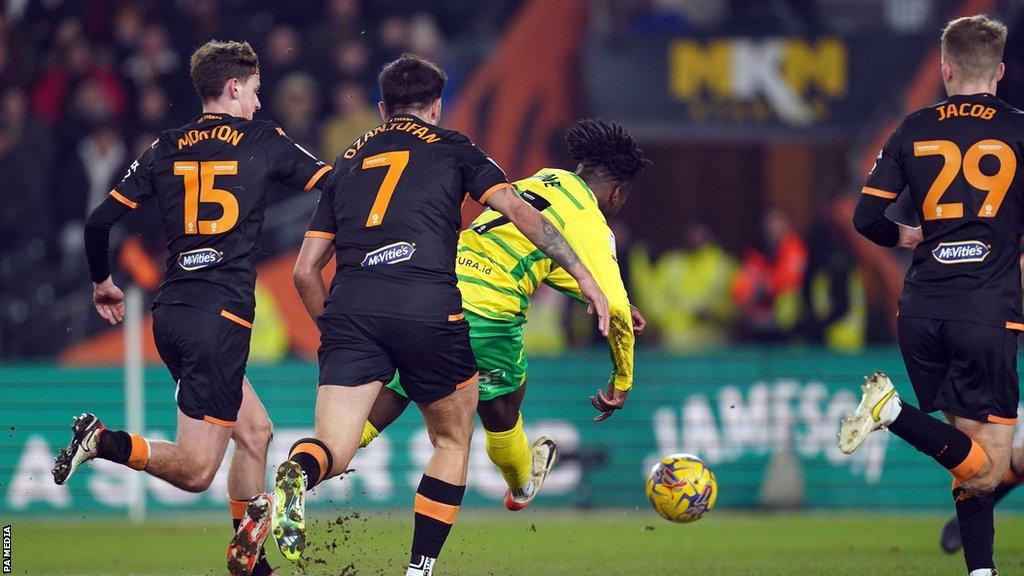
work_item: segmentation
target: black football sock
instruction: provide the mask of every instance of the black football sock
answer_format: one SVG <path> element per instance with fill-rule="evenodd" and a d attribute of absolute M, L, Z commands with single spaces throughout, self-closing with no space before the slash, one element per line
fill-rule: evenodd
<path fill-rule="evenodd" d="M 120 430 L 112 430 L 106 429 L 100 434 L 97 449 L 97 457 L 125 465 L 137 470 L 144 470 L 148 463 L 150 455 L 150 447 L 148 441 L 140 435 Z"/>
<path fill-rule="evenodd" d="M 465 491 L 465 487 L 451 484 L 424 474 L 416 492 L 414 509 L 415 515 L 413 540 L 410 557 L 410 572 L 419 571 L 427 573 L 439 555 L 449 534 L 459 510 Z"/>
<path fill-rule="evenodd" d="M 132 447 L 131 442 L 131 438 L 128 432 L 121 430 L 113 430 L 107 429 L 100 434 L 97 451 L 97 457 L 119 463 L 126 463 L 130 455 Z"/>
<path fill-rule="evenodd" d="M 297 441 L 293 446 L 290 452 L 289 460 L 297 463 L 305 473 L 307 482 L 307 490 L 310 490 L 325 478 L 333 466 L 333 456 L 327 445 L 315 438 L 304 438 Z"/>
<path fill-rule="evenodd" d="M 973 495 L 961 487 L 953 488 L 954 498 L 965 560 L 968 572 L 980 569 L 994 569 L 993 553 L 994 539 L 994 508 L 995 500 L 992 494 Z"/>
<path fill-rule="evenodd" d="M 913 446 L 919 451 L 935 460 L 960 480 L 964 480 L 974 475 L 987 462 L 987 456 L 982 448 L 968 436 L 954 427 L 930 416 L 912 405 L 901 401 L 900 415 L 888 426 L 889 430 Z"/>

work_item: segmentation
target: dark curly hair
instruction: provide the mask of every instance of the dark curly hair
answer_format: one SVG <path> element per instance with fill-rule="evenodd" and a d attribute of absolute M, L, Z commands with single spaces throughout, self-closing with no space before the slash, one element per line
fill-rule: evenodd
<path fill-rule="evenodd" d="M 644 156 L 642 150 L 625 130 L 618 124 L 606 122 L 600 119 L 583 119 L 578 121 L 570 128 L 565 137 L 570 155 L 586 169 L 600 168 L 608 172 L 612 177 L 621 182 L 632 182 L 644 169 L 653 163 Z"/>

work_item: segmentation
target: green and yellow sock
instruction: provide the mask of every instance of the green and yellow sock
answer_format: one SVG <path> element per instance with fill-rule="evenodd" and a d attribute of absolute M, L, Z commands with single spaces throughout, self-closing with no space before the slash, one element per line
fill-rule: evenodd
<path fill-rule="evenodd" d="M 509 430 L 501 432 L 494 432 L 485 430 L 487 452 L 492 462 L 498 467 L 511 491 L 520 490 L 530 485 L 532 457 L 528 440 L 523 428 L 523 420 L 520 412 L 516 425 Z"/>
<path fill-rule="evenodd" d="M 362 433 L 359 448 L 366 448 L 380 433 L 374 425 L 370 421 L 366 421 Z"/>

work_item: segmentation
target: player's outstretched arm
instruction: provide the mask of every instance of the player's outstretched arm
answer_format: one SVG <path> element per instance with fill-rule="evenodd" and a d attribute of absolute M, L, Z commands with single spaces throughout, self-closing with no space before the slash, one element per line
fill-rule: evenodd
<path fill-rule="evenodd" d="M 94 290 L 93 300 L 97 312 L 111 324 L 115 325 L 124 319 L 124 294 L 113 282 L 110 271 L 108 257 L 110 231 L 114 223 L 132 209 L 109 195 L 90 215 L 84 226 L 84 243 Z"/>
<path fill-rule="evenodd" d="M 583 297 L 591 306 L 587 310 L 598 314 L 598 327 L 603 336 L 607 336 L 609 327 L 608 301 L 592 275 L 560 232 L 532 206 L 527 203 L 515 193 L 512 185 L 507 185 L 487 196 L 486 204 L 508 218 L 536 247 L 554 260 L 576 279 Z"/>
<path fill-rule="evenodd" d="M 323 314 L 327 291 L 321 272 L 330 260 L 334 253 L 334 247 L 333 240 L 315 237 L 306 237 L 303 242 L 293 270 L 293 282 L 300 297 L 309 315 L 314 322 Z"/>

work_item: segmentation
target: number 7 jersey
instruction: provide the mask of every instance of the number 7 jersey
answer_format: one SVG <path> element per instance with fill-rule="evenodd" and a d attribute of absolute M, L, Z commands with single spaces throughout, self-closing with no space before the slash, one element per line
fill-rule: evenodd
<path fill-rule="evenodd" d="M 266 204 L 265 192 L 275 182 L 310 191 L 331 168 L 311 155 L 286 136 L 282 129 L 268 121 L 254 121 L 222 114 L 204 113 L 181 128 L 162 132 L 153 145 L 132 164 L 124 178 L 109 195 L 131 209 L 154 196 L 158 203 L 169 254 L 165 277 L 154 299 L 156 303 L 189 305 L 218 313 L 250 325 L 255 311 L 255 268 Z"/>
<path fill-rule="evenodd" d="M 861 202 L 888 204 L 902 194 L 910 194 L 921 223 L 924 240 L 915 248 L 912 264 L 907 273 L 898 309 L 902 316 L 962 320 L 1024 330 L 1021 306 L 1020 242 L 1024 224 L 1024 184 L 1021 177 L 1021 159 L 1024 154 L 1024 114 L 990 94 L 955 96 L 909 115 L 888 139 L 864 187 Z"/>

